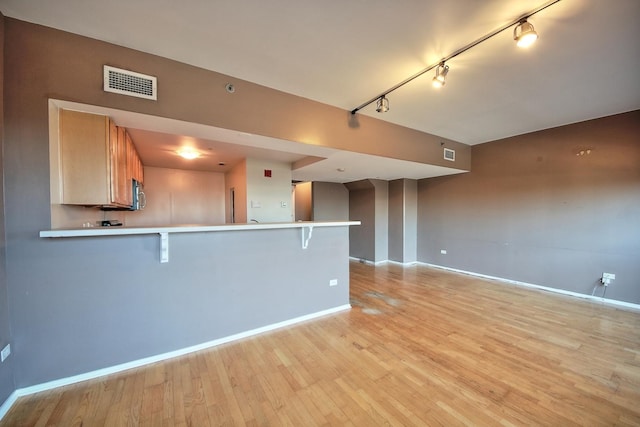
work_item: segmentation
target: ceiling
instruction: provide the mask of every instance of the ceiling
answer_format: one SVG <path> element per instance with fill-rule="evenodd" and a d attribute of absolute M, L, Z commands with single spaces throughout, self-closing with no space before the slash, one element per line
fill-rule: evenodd
<path fill-rule="evenodd" d="M 432 0 L 391 2 L 387 0 L 314 1 L 310 0 L 229 0 L 177 2 L 166 0 L 121 0 L 99 1 L 55 0 L 0 0 L 0 9 L 5 16 L 45 25 L 181 61 L 344 109 L 351 110 L 452 53 L 548 2 L 540 0 Z M 389 94 L 390 111 L 380 115 L 371 104 L 359 113 L 471 145 L 640 108 L 640 24 L 640 0 L 562 0 L 529 18 L 541 38 L 529 49 L 516 48 L 510 28 L 448 61 L 450 69 L 444 89 L 431 88 L 432 71 Z M 322 161 L 303 168 L 322 178 L 322 170 L 330 171 L 334 181 L 346 182 L 347 176 L 335 177 L 342 161 L 367 163 L 373 159 L 335 159 L 346 154 L 332 150 L 323 154 L 297 153 L 288 145 L 281 153 L 251 153 L 295 160 L 296 155 L 316 155 L 335 160 L 321 167 Z M 234 136 L 235 141 L 216 139 L 210 135 L 193 141 L 212 153 L 229 149 L 228 158 L 247 155 L 226 143 L 243 144 L 254 135 Z M 389 163 L 380 179 L 405 171 L 410 165 Z M 170 135 L 197 137 L 193 132 L 179 134 L 168 128 L 160 138 L 168 148 L 172 144 Z M 443 168 L 415 172 L 435 174 L 459 172 Z M 149 135 L 140 130 L 136 144 Z"/>

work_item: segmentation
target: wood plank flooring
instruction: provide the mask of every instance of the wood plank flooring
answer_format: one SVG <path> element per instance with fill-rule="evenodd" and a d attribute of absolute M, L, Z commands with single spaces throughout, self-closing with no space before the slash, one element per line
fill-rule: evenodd
<path fill-rule="evenodd" d="M 220 425 L 315 426 L 441 425 L 506 426 L 536 425 L 559 426 L 640 425 L 640 312 L 495 282 L 421 266 L 373 266 L 351 262 L 352 310 L 141 368 L 21 398 L 1 422 L 0 426 L 216 426 Z"/>

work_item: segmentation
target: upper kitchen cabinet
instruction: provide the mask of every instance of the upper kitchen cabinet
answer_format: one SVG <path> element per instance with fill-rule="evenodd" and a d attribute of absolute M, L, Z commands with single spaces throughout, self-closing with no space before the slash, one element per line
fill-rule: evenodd
<path fill-rule="evenodd" d="M 117 127 L 111 119 L 106 116 L 62 109 L 60 113 L 60 141 L 59 145 L 62 185 L 62 203 L 66 204 L 115 208 L 126 208 L 132 206 L 132 180 L 135 176 L 141 177 L 142 164 L 126 129 Z"/>
<path fill-rule="evenodd" d="M 128 132 L 125 132 L 126 141 L 127 149 L 127 172 L 129 179 L 133 179 L 137 181 L 141 184 L 145 183 L 144 182 L 144 175 L 143 166 L 136 148 L 131 139 Z"/>

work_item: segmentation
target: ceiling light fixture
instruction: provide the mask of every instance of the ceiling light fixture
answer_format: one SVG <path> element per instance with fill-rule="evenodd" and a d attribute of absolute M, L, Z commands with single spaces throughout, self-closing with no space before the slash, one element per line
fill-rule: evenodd
<path fill-rule="evenodd" d="M 388 111 L 389 111 L 389 101 L 384 94 L 378 99 L 377 104 L 376 111 L 379 113 L 384 113 Z"/>
<path fill-rule="evenodd" d="M 450 67 L 443 62 L 441 62 L 436 68 L 436 74 L 433 79 L 432 81 L 432 85 L 436 88 L 440 88 L 445 85 L 446 81 L 445 81 Z"/>
<path fill-rule="evenodd" d="M 191 160 L 198 158 L 201 154 L 192 149 L 182 149 L 178 151 L 177 150 L 177 154 L 184 158 L 184 159 Z"/>
<path fill-rule="evenodd" d="M 376 111 L 381 112 L 388 111 L 388 101 L 386 96 L 390 93 L 432 70 L 444 66 L 440 73 L 436 69 L 436 76 L 433 81 L 434 84 L 440 74 L 442 77 L 442 85 L 444 85 L 444 79 L 449 67 L 443 64 L 447 62 L 470 49 L 486 41 L 512 27 L 517 26 L 514 31 L 514 38 L 517 30 L 522 32 L 519 37 L 529 39 L 535 35 L 534 42 L 537 38 L 537 34 L 527 19 L 536 14 L 561 1 L 562 0 L 552 0 L 523 15 L 517 19 L 503 26 L 444 57 L 437 63 L 433 64 L 395 85 L 378 95 L 351 110 L 351 114 L 354 115 L 360 110 L 369 105 L 377 101 L 377 106 Z M 382 108 L 386 100 L 386 109 Z M 516 39 L 517 43 L 520 40 Z"/>
<path fill-rule="evenodd" d="M 532 45 L 538 39 L 538 35 L 531 23 L 530 23 L 525 19 L 518 24 L 514 27 L 514 39 L 518 47 L 526 48 Z"/>

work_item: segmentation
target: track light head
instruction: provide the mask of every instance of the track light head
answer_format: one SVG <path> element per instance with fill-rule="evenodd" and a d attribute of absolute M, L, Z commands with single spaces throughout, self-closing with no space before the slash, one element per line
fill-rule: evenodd
<path fill-rule="evenodd" d="M 379 113 L 383 113 L 388 111 L 389 109 L 389 101 L 386 97 L 385 94 L 378 99 L 377 104 L 376 111 Z"/>
<path fill-rule="evenodd" d="M 447 75 L 450 67 L 443 62 L 441 62 L 436 68 L 436 74 L 433 79 L 432 83 L 435 88 L 440 88 L 445 85 L 446 75 Z"/>
<path fill-rule="evenodd" d="M 522 47 L 525 48 L 531 46 L 538 39 L 538 35 L 534 28 L 532 24 L 525 19 L 517 24 L 514 30 L 514 39 L 518 47 Z"/>

